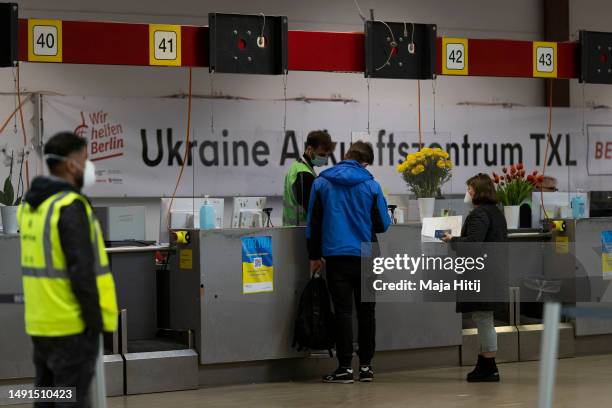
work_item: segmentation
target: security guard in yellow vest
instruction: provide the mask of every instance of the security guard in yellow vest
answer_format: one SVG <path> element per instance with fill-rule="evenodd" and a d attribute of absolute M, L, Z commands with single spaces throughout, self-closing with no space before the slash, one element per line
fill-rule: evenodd
<path fill-rule="evenodd" d="M 69 406 L 88 406 L 88 389 L 94 373 L 101 331 L 114 332 L 117 328 L 117 307 L 114 284 L 99 224 L 87 199 L 81 193 L 81 189 L 95 182 L 95 169 L 87 157 L 86 141 L 73 133 L 64 132 L 51 137 L 44 147 L 45 157 L 51 176 L 35 178 L 18 212 L 20 232 L 26 331 L 32 337 L 36 372 L 35 386 L 40 387 L 75 387 L 77 403 Z"/>
<path fill-rule="evenodd" d="M 332 140 L 330 134 L 325 130 L 317 130 L 309 133 L 307 137 L 305 151 L 302 157 L 296 160 L 290 167 L 285 177 L 284 183 L 283 202 L 283 226 L 297 226 L 306 224 L 306 217 L 308 210 L 312 185 L 317 175 L 314 168 L 324 166 L 327 164 L 329 156 L 333 153 L 336 144 Z"/>

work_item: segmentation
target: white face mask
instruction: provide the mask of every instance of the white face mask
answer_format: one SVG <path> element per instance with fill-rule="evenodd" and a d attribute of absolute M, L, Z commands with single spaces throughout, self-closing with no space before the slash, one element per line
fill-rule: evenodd
<path fill-rule="evenodd" d="M 85 189 L 89 187 L 91 187 L 95 184 L 96 180 L 95 164 L 91 161 L 88 159 L 85 163 L 84 173 L 83 178 L 83 189 Z"/>
<path fill-rule="evenodd" d="M 83 173 L 83 184 L 82 189 L 85 189 L 94 185 L 96 181 L 95 164 L 88 159 L 87 159 L 84 166 Z M 72 159 L 65 157 L 53 154 L 46 154 L 44 158 L 49 158 L 57 160 L 65 161 L 72 160 Z"/>
<path fill-rule="evenodd" d="M 464 198 L 464 203 L 469 204 L 473 203 L 472 202 L 472 197 L 469 192 L 470 191 L 467 191 Z"/>

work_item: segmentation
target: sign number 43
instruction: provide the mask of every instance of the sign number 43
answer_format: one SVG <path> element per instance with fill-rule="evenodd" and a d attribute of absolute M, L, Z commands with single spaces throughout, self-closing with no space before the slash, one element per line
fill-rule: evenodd
<path fill-rule="evenodd" d="M 151 24 L 149 27 L 149 65 L 181 66 L 181 26 L 173 25 L 163 25 Z"/>
<path fill-rule="evenodd" d="M 557 44 L 549 42 L 534 42 L 533 47 L 534 60 L 533 65 L 533 77 L 557 77 Z"/>

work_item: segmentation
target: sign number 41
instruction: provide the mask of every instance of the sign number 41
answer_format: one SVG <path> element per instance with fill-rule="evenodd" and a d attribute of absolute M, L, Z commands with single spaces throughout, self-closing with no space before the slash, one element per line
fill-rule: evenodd
<path fill-rule="evenodd" d="M 175 25 L 165 25 L 151 24 L 149 27 L 149 65 L 181 66 L 181 26 Z"/>
<path fill-rule="evenodd" d="M 176 38 L 177 36 L 175 32 L 163 31 L 155 31 L 154 35 L 155 51 L 155 59 L 160 60 L 176 60 L 176 45 L 177 41 Z"/>

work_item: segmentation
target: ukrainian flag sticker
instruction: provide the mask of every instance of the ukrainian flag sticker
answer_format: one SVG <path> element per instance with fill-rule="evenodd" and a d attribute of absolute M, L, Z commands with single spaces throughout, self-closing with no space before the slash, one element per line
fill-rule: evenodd
<path fill-rule="evenodd" d="M 243 294 L 248 294 L 266 292 L 273 292 L 273 269 L 272 246 L 272 236 L 262 236 L 260 237 L 244 237 L 241 239 L 242 243 L 242 262 L 243 284 Z"/>

